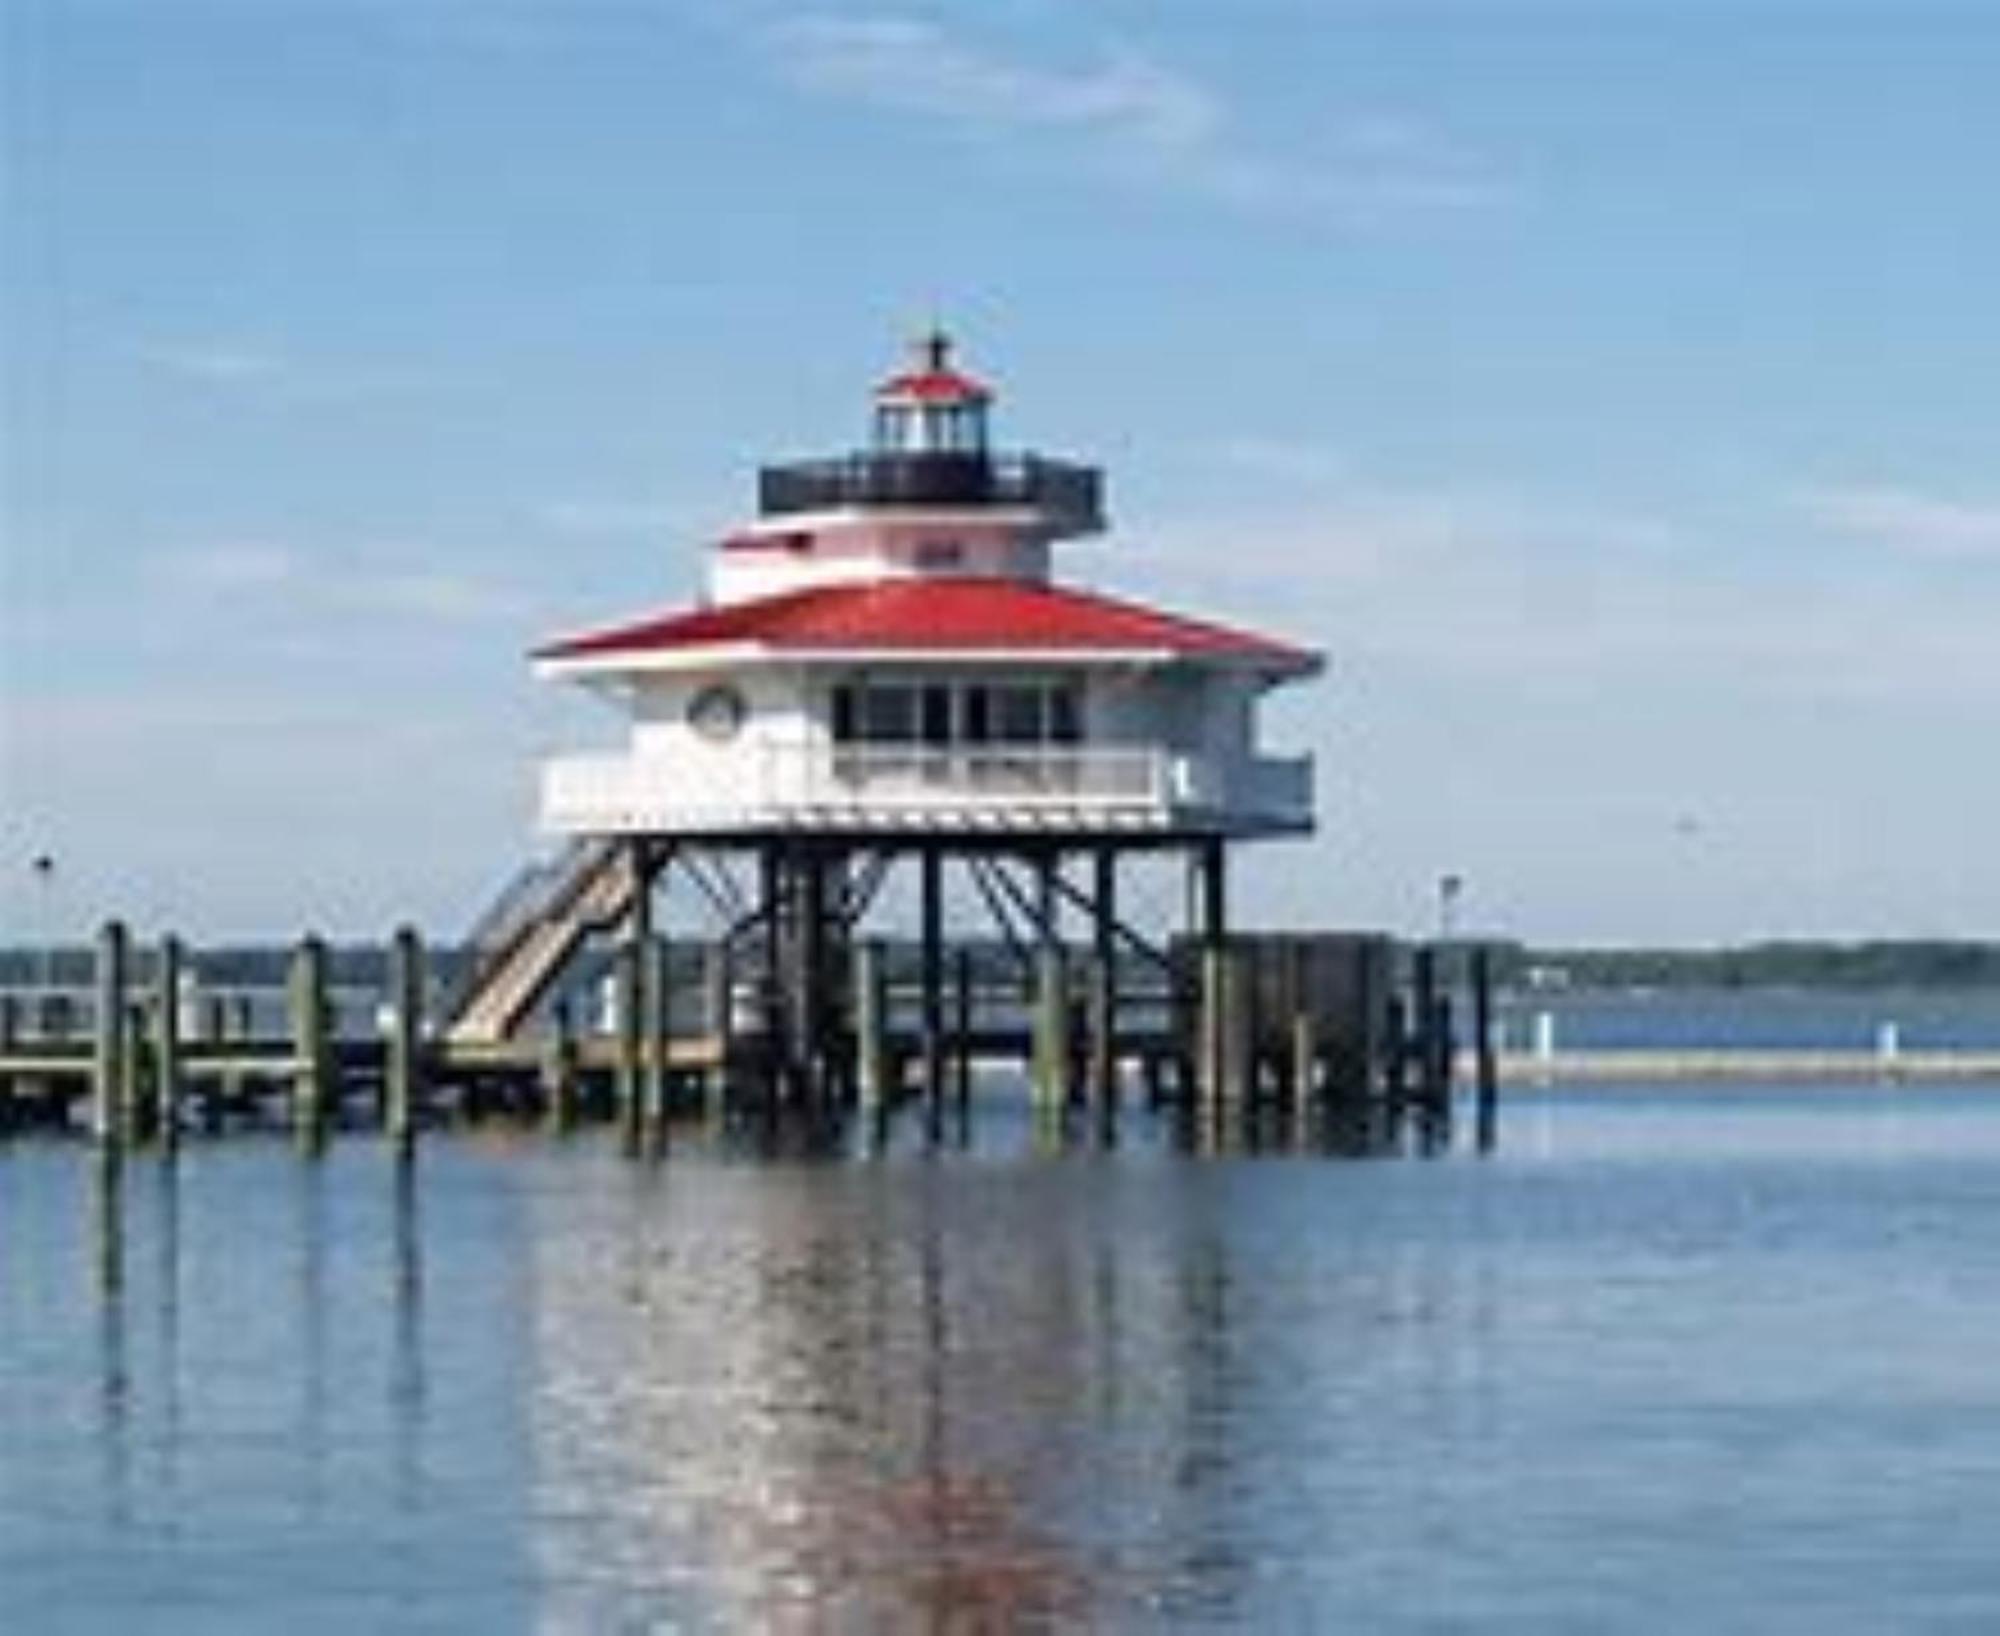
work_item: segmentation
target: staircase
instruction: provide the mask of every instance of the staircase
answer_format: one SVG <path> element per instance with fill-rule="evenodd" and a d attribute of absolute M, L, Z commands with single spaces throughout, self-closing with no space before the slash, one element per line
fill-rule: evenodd
<path fill-rule="evenodd" d="M 448 1013 L 445 1037 L 455 1044 L 497 1043 L 511 1037 L 587 935 L 617 922 L 632 903 L 636 876 L 632 857 L 617 841 L 603 837 L 577 838 L 557 859 L 525 867 L 502 892 L 469 934 L 470 966 Z"/>

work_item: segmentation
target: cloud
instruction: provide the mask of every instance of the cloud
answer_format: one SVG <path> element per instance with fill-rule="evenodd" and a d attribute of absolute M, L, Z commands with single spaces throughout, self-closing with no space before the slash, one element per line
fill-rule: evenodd
<path fill-rule="evenodd" d="M 162 566 L 169 577 L 194 586 L 217 590 L 265 588 L 283 585 L 298 576 L 301 564 L 297 554 L 281 546 L 257 542 L 222 544 L 198 548 L 162 559 Z"/>
<path fill-rule="evenodd" d="M 935 23 L 905 17 L 799 17 L 775 25 L 763 37 L 782 75 L 815 93 L 946 123 L 974 133 L 1006 132 L 1050 138 L 1099 168 L 1243 207 L 1362 215 L 1388 208 L 1449 208 L 1493 202 L 1504 191 L 1491 174 L 1419 121 L 1400 116 L 1360 116 L 1333 130 L 1317 156 L 1279 158 L 1244 147 L 1235 133 L 1230 109 L 1211 88 L 1129 50 L 1116 50 L 1083 67 L 1056 67 L 1002 56 L 973 46 Z"/>
<path fill-rule="evenodd" d="M 281 357 L 267 350 L 224 344 L 196 343 L 147 347 L 139 354 L 147 362 L 160 370 L 185 379 L 219 387 L 245 386 L 274 380 L 286 373 L 287 365 Z"/>
<path fill-rule="evenodd" d="M 689 507 L 660 501 L 604 499 L 560 499 L 543 504 L 535 510 L 538 521 L 555 532 L 573 536 L 660 534 L 689 529 L 697 525 L 697 517 Z"/>
<path fill-rule="evenodd" d="M 929 23 L 902 18 L 797 18 L 779 25 L 771 34 L 784 67 L 802 84 L 882 106 L 977 124 L 1036 126 L 1094 131 L 1118 142 L 1158 150 L 1185 150 L 1212 141 L 1222 113 L 1207 91 L 1133 56 L 1120 56 L 1088 70 L 1069 72 L 1035 67 L 980 54 Z"/>
<path fill-rule="evenodd" d="M 1574 699 L 1579 710 L 1623 696 L 1638 722 L 1661 700 L 1780 700 L 1851 704 L 1923 701 L 1956 709 L 2000 706 L 2000 648 L 1990 636 L 2000 608 L 1926 576 L 1884 576 L 1822 560 L 1780 562 L 1642 508 L 1625 513 L 1560 497 L 1372 488 L 1354 483 L 1304 486 L 1238 506 L 1137 527 L 1105 562 L 1126 576 L 1119 589 L 1229 616 L 1328 647 L 1338 676 L 1376 678 L 1377 685 L 1436 684 L 1477 697 L 1508 697 L 1543 688 Z M 1242 565 L 1250 553 L 1283 565 L 1281 575 L 1248 573 Z"/>
<path fill-rule="evenodd" d="M 167 553 L 154 559 L 154 569 L 163 582 L 204 596 L 223 595 L 260 599 L 307 623 L 335 615 L 372 614 L 443 625 L 466 625 L 510 620 L 525 614 L 531 604 L 518 590 L 488 578 L 443 570 L 411 569 L 383 561 L 392 551 L 384 547 L 338 553 L 309 553 L 279 544 L 253 542 L 220 544 Z M 424 557 L 422 549 L 399 545 L 392 554 L 403 559 Z"/>
<path fill-rule="evenodd" d="M 1305 439 L 1252 434 L 1227 438 L 1207 451 L 1224 466 L 1242 475 L 1305 487 L 1319 487 L 1333 484 L 1348 476 L 1348 463 L 1337 450 L 1323 443 Z"/>
<path fill-rule="evenodd" d="M 1812 491 L 1803 497 L 1804 508 L 1819 522 L 1838 531 L 1873 540 L 1913 556 L 1957 560 L 2000 559 L 2000 505 L 1975 505 L 1888 487 L 1847 487 Z"/>

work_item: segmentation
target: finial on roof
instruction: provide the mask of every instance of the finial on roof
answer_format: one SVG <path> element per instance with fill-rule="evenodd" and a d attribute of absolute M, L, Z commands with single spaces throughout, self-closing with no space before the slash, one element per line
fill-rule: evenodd
<path fill-rule="evenodd" d="M 952 339 L 939 322 L 933 320 L 915 342 L 918 369 L 930 373 L 941 373 L 949 369 Z"/>

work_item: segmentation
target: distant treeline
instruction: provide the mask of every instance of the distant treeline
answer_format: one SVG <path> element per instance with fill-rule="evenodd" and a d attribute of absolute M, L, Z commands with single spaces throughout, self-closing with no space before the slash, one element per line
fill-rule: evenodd
<path fill-rule="evenodd" d="M 1859 942 L 1774 941 L 1715 948 L 1539 947 L 1510 942 L 1493 942 L 1496 980 L 1505 987 L 1580 988 L 2000 988 L 2000 942 L 1937 940 L 1883 940 Z M 217 987 L 265 987 L 283 984 L 291 950 L 277 945 L 229 945 L 192 950 L 202 982 Z M 68 946 L 51 951 L 0 948 L 0 986 L 42 985 L 87 986 L 92 980 L 93 951 L 86 946 Z M 380 987 L 385 976 L 385 950 L 378 944 L 342 944 L 329 949 L 334 984 L 361 988 Z M 449 985 L 463 967 L 463 951 L 447 946 L 430 951 L 432 973 Z M 149 978 L 151 950 L 140 944 L 134 948 L 135 979 Z M 997 944 L 985 952 L 994 966 L 1005 965 L 1006 954 Z M 673 951 L 684 961 L 696 958 L 692 947 Z"/>
<path fill-rule="evenodd" d="M 286 945 L 190 945 L 189 957 L 204 984 L 222 988 L 261 988 L 283 985 L 293 951 Z M 0 986 L 45 985 L 87 987 L 93 980 L 94 950 L 91 946 L 67 945 L 51 950 L 0 947 Z M 328 954 L 330 980 L 337 986 L 381 987 L 386 977 L 387 953 L 384 944 L 330 944 Z M 464 956 L 456 947 L 430 950 L 431 970 L 448 981 L 458 973 Z M 144 984 L 151 979 L 154 948 L 135 939 L 132 955 L 134 981 Z"/>
<path fill-rule="evenodd" d="M 1866 989 L 2000 987 L 2000 943 L 1944 940 L 1883 940 L 1858 942 L 1774 941 L 1715 948 L 1535 948 L 1505 944 L 1496 951 L 1496 976 L 1511 986 Z"/>

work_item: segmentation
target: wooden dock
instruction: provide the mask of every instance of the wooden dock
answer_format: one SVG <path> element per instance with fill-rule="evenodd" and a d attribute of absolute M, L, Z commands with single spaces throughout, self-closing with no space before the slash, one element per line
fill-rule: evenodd
<path fill-rule="evenodd" d="M 1278 1119 L 1348 1152 L 1443 1151 L 1451 1142 L 1459 1058 L 1451 1043 L 1451 1005 L 1430 950 L 1400 951 L 1379 935 L 1245 936 L 1178 949 L 1163 967 L 1056 948 L 1019 971 L 983 968 L 973 949 L 952 951 L 948 993 L 936 994 L 878 941 L 855 944 L 842 1000 L 817 1021 L 831 1074 L 799 1080 L 777 1049 L 779 992 L 729 971 L 726 949 L 667 951 L 659 940 L 621 945 L 607 975 L 615 1012 L 600 1031 L 575 1028 L 571 1003 L 557 997 L 534 1028 L 496 1039 L 441 1027 L 420 939 L 398 931 L 364 1030 L 335 1014 L 325 944 L 307 937 L 292 952 L 281 1029 L 256 1028 L 241 997 L 201 992 L 196 958 L 175 938 L 160 941 L 139 986 L 130 936 L 115 922 L 99 934 L 92 1003 L 32 1017 L 15 996 L 0 996 L 0 1132 L 83 1131 L 113 1150 L 247 1128 L 288 1128 L 309 1151 L 339 1132 L 377 1129 L 407 1153 L 424 1129 L 467 1119 L 510 1117 L 559 1125 L 610 1120 L 639 1146 L 660 1146 L 675 1121 L 885 1113 L 907 1106 L 964 1112 L 976 1076 L 1005 1073 L 1037 1109 L 1115 1119 L 1123 1106 L 1222 1129 Z M 1491 1145 L 1496 1064 L 1475 1049 L 1463 1067 L 1481 1105 L 1474 1135 Z M 1467 975 L 1483 985 L 1484 960 Z"/>

